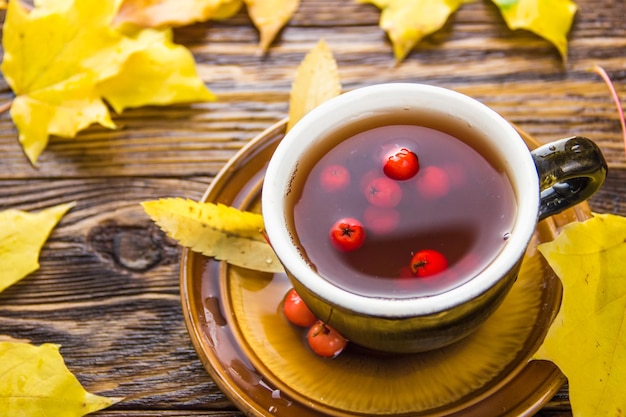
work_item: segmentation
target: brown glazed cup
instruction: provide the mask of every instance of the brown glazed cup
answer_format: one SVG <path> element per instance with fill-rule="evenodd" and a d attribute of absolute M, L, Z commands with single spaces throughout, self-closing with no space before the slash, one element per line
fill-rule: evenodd
<path fill-rule="evenodd" d="M 589 139 L 574 137 L 547 144 L 531 152 L 515 128 L 501 116 L 478 101 L 452 90 L 422 84 L 390 83 L 360 88 L 341 95 L 322 104 L 302 118 L 284 137 L 271 159 L 265 176 L 262 194 L 262 211 L 269 241 L 287 272 L 294 287 L 314 313 L 340 332 L 352 342 L 375 351 L 391 353 L 411 353 L 431 350 L 454 343 L 472 332 L 495 311 L 515 281 L 525 252 L 538 221 L 587 199 L 602 185 L 607 173 L 607 165 L 599 148 Z M 336 132 L 349 128 L 363 130 L 387 124 L 409 123 L 414 119 L 427 126 L 430 118 L 439 120 L 436 129 L 445 131 L 447 126 L 466 129 L 481 140 L 480 148 L 489 148 L 502 164 L 511 183 L 517 203 L 516 217 L 510 236 L 494 261 L 478 274 L 453 289 L 432 296 L 401 298 L 363 296 L 344 290 L 319 275 L 303 255 L 304 251 L 298 247 L 290 225 L 293 215 L 289 201 L 294 181 L 307 174 L 299 165 L 313 150 L 318 149 Z"/>

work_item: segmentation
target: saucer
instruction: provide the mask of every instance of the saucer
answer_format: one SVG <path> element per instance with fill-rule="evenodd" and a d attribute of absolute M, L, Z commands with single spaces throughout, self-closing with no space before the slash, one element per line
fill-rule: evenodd
<path fill-rule="evenodd" d="M 335 359 L 325 359 L 314 355 L 306 345 L 305 331 L 288 323 L 281 311 L 281 301 L 291 285 L 284 274 L 262 273 L 232 266 L 184 249 L 181 260 L 181 297 L 185 321 L 193 344 L 203 364 L 216 383 L 237 407 L 249 415 L 286 417 L 333 416 L 507 416 L 534 415 L 566 382 L 561 372 L 550 362 L 532 360 L 559 308 L 561 296 L 561 283 L 536 249 L 538 243 L 552 240 L 564 224 L 590 217 L 588 205 L 582 204 L 539 224 L 526 254 L 518 280 L 503 303 L 493 316 L 471 336 L 451 346 L 431 352 L 396 356 L 374 354 L 351 345 Z M 243 210 L 259 211 L 261 187 L 265 168 L 276 146 L 285 133 L 286 119 L 271 127 L 247 144 L 220 172 L 204 195 L 203 200 L 233 206 Z M 520 130 L 529 147 L 536 147 L 539 143 Z"/>

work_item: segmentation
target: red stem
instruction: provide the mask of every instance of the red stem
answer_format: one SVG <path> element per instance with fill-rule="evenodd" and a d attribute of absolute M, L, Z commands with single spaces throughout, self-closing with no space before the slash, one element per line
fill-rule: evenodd
<path fill-rule="evenodd" d="M 9 109 L 11 109 L 10 108 L 12 104 L 12 100 L 9 101 L 1 105 L 0 106 L 0 114 L 3 113 Z"/>
<path fill-rule="evenodd" d="M 621 125 L 622 131 L 623 140 L 625 148 L 625 155 L 626 153 L 626 123 L 623 108 L 622 108 L 620 99 L 617 93 L 614 85 L 612 81 L 604 69 L 596 64 L 593 69 L 606 83 L 611 93 L 613 99 L 617 108 Z"/>

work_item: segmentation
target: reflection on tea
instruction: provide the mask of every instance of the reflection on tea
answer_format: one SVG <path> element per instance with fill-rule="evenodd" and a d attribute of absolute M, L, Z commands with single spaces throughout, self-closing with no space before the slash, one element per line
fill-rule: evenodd
<path fill-rule="evenodd" d="M 470 279 L 487 266 L 505 245 L 515 217 L 515 196 L 505 173 L 478 150 L 464 141 L 444 132 L 427 127 L 403 124 L 376 127 L 350 136 L 319 156 L 304 181 L 294 183 L 293 227 L 302 252 L 321 276 L 338 286 L 355 293 L 375 297 L 411 297 L 437 294 L 457 286 Z M 354 248 L 343 250 L 333 243 L 333 229 L 342 218 L 354 221 L 364 229 L 365 239 Z M 417 172 L 395 175 L 385 168 L 388 161 L 399 154 L 414 153 L 417 157 Z M 442 254 L 446 264 L 431 274 L 420 274 L 419 269 L 431 262 L 430 257 L 420 265 L 416 253 L 427 250 Z M 401 171 L 408 165 L 401 161 L 394 168 Z M 408 171 L 415 165 L 409 158 Z"/>

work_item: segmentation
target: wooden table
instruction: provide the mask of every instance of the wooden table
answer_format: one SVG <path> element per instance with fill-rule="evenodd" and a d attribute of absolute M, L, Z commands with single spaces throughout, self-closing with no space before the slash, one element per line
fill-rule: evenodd
<path fill-rule="evenodd" d="M 54 231 L 41 254 L 41 269 L 0 295 L 0 334 L 35 344 L 50 342 L 61 344 L 66 364 L 90 392 L 127 398 L 96 416 L 231 416 L 242 415 L 210 379 L 193 349 L 184 324 L 179 297 L 179 248 L 149 220 L 138 203 L 162 197 L 200 198 L 220 168 L 251 138 L 287 115 L 289 91 L 297 65 L 321 37 L 325 39 L 335 55 L 345 90 L 386 81 L 424 82 L 456 89 L 483 101 L 543 142 L 578 133 L 596 139 L 609 161 L 610 173 L 604 188 L 590 201 L 593 211 L 626 215 L 626 161 L 616 108 L 602 79 L 590 70 L 595 64 L 606 68 L 621 95 L 626 97 L 626 3 L 622 0 L 578 0 L 580 8 L 570 35 L 569 61 L 563 63 L 552 45 L 526 31 L 509 31 L 490 1 L 478 1 L 463 6 L 442 30 L 426 39 L 401 65 L 395 65 L 387 36 L 378 28 L 379 10 L 348 0 L 303 0 L 301 7 L 265 57 L 257 52 L 257 34 L 244 11 L 225 22 L 198 24 L 176 30 L 175 40 L 193 51 L 201 76 L 220 99 L 216 103 L 142 108 L 127 111 L 114 118 L 119 130 L 91 127 L 74 139 L 53 138 L 36 168 L 30 165 L 18 144 L 15 129 L 7 112 L 0 116 L 0 209 L 13 208 L 32 211 L 70 201 L 78 202 Z M 566 387 L 538 415 L 542 416 L 571 416 Z M 3 80 L 0 86 L 0 102 L 11 100 L 13 94 Z"/>

